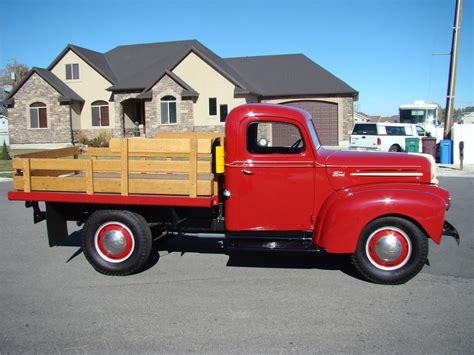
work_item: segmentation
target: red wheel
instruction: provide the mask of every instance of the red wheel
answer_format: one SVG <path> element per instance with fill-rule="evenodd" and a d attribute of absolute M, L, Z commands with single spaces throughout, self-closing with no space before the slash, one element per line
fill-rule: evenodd
<path fill-rule="evenodd" d="M 426 262 L 428 253 L 428 241 L 426 236 L 420 228 L 412 222 L 403 218 L 397 217 L 383 217 L 369 223 L 360 235 L 356 251 L 352 256 L 353 263 L 357 270 L 368 280 L 376 283 L 387 284 L 399 284 L 404 283 L 411 279 L 421 270 Z"/>
<path fill-rule="evenodd" d="M 98 271 L 107 275 L 128 275 L 137 272 L 145 263 L 151 253 L 152 245 L 152 236 L 151 231 L 145 219 L 140 215 L 129 211 L 119 210 L 100 210 L 95 212 L 87 219 L 82 232 L 82 247 L 84 254 L 91 265 Z"/>
<path fill-rule="evenodd" d="M 411 255 L 412 247 L 410 239 L 405 232 L 400 229 L 393 227 L 383 227 L 373 232 L 369 237 L 366 243 L 366 253 L 369 260 L 373 265 L 383 270 L 395 270 L 404 266 L 408 261 Z"/>

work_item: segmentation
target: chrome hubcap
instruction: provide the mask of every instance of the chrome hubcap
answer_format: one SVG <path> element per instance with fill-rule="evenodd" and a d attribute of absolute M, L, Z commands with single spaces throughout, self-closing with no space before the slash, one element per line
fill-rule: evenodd
<path fill-rule="evenodd" d="M 366 243 L 365 249 L 367 257 L 371 264 L 379 269 L 388 271 L 400 269 L 409 261 L 412 253 L 412 246 L 409 236 L 402 230 L 395 227 L 383 227 L 373 232 L 369 237 Z"/>
<path fill-rule="evenodd" d="M 112 263 L 118 263 L 127 260 L 133 253 L 135 245 L 135 241 L 131 230 L 125 225 L 119 222 L 108 222 L 98 228 L 94 238 L 94 243 L 97 253 L 105 260 Z"/>
<path fill-rule="evenodd" d="M 383 237 L 378 240 L 375 245 L 375 252 L 379 258 L 386 262 L 390 262 L 399 258 L 402 252 L 402 245 L 400 241 L 393 235 L 388 235 L 385 237 Z"/>
<path fill-rule="evenodd" d="M 124 234 L 121 232 L 116 230 L 113 230 L 106 232 L 104 236 L 102 241 L 104 249 L 109 253 L 114 255 L 122 253 L 125 250 L 126 246 L 126 240 Z"/>

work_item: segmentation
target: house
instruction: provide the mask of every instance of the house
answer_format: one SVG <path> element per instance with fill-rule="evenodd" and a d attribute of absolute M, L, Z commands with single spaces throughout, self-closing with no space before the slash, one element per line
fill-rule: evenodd
<path fill-rule="evenodd" d="M 375 115 L 373 116 L 369 116 L 371 122 L 390 123 L 399 123 L 399 117 L 398 115 L 386 116 Z"/>
<path fill-rule="evenodd" d="M 0 115 L 0 150 L 4 143 L 8 146 L 10 145 L 9 142 L 9 132 L 8 119 L 6 116 L 2 115 Z"/>
<path fill-rule="evenodd" d="M 360 112 L 354 112 L 353 118 L 353 122 L 356 123 L 365 122 L 369 122 L 370 120 L 370 116 L 364 113 Z"/>
<path fill-rule="evenodd" d="M 303 108 L 312 113 L 320 132 L 324 145 L 337 145 L 339 140 L 347 140 L 352 125 L 353 101 L 357 100 L 358 92 L 302 54 L 231 58 L 222 58 L 196 40 L 119 46 L 107 52 L 102 53 L 70 44 L 57 56 L 47 68 L 33 68 L 23 80 L 12 91 L 3 103 L 7 105 L 10 119 L 10 139 L 13 146 L 25 144 L 65 144 L 77 141 L 79 134 L 92 137 L 105 130 L 116 136 L 131 136 L 137 121 L 143 136 L 154 137 L 159 131 L 222 131 L 229 111 L 240 104 L 257 102 L 284 104 Z"/>
<path fill-rule="evenodd" d="M 464 113 L 461 117 L 461 122 L 465 124 L 474 124 L 474 112 L 467 112 L 469 113 Z"/>

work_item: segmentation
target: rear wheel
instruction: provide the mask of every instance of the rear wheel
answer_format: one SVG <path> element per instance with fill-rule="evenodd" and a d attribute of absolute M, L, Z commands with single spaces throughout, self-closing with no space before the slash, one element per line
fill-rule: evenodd
<path fill-rule="evenodd" d="M 400 152 L 402 151 L 400 146 L 396 145 L 392 145 L 389 149 L 389 152 Z"/>
<path fill-rule="evenodd" d="M 101 210 L 92 214 L 85 223 L 82 234 L 82 248 L 87 260 L 99 272 L 108 275 L 129 275 L 139 270 L 144 264 L 150 255 L 152 247 L 152 233 L 145 219 L 140 215 L 129 211 L 115 210 Z"/>
<path fill-rule="evenodd" d="M 426 262 L 428 253 L 428 241 L 426 235 L 412 222 L 402 218 L 396 217 L 383 217 L 368 224 L 361 234 L 358 243 L 356 252 L 352 256 L 353 263 L 356 268 L 366 279 L 375 283 L 386 284 L 401 284 L 406 282 L 415 276 L 423 267 Z"/>

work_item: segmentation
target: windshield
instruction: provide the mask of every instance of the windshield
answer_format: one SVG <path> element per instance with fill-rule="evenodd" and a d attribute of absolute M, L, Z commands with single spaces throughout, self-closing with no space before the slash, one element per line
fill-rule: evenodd
<path fill-rule="evenodd" d="M 426 110 L 420 109 L 400 109 L 400 122 L 403 123 L 417 124 L 418 123 L 425 123 L 426 119 Z"/>
<path fill-rule="evenodd" d="M 308 119 L 307 124 L 311 137 L 312 140 L 316 149 L 319 149 L 320 147 L 320 143 L 315 129 L 313 120 L 309 120 Z"/>

